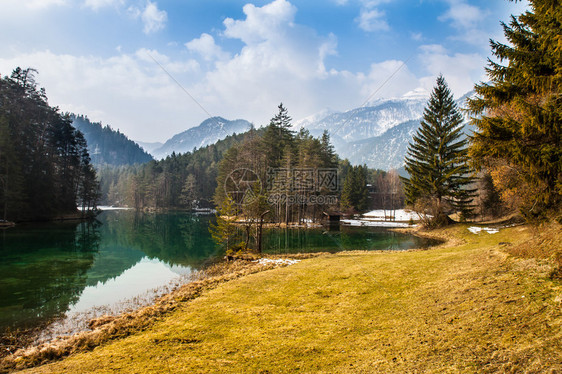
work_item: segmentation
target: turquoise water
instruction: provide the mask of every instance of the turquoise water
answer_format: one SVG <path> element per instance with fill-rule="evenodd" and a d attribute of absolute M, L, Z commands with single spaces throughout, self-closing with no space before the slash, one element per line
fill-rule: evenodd
<path fill-rule="evenodd" d="M 41 326 L 52 320 L 121 302 L 174 283 L 222 256 L 211 239 L 208 229 L 210 217 L 184 213 L 144 214 L 131 211 L 106 211 L 99 215 L 96 222 L 80 223 L 49 223 L 18 226 L 0 231 L 0 330 Z M 343 227 L 334 231 L 322 229 L 264 229 L 264 253 L 286 253 L 320 251 L 335 251 L 347 249 L 388 249 L 397 250 L 430 245 L 428 241 L 408 235 L 397 234 L 383 229 L 360 227 Z"/>

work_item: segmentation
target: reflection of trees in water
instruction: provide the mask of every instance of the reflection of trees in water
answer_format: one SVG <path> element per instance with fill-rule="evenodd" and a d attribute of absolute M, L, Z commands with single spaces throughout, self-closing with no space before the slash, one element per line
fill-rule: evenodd
<path fill-rule="evenodd" d="M 170 264 L 179 264 L 188 266 L 197 267 L 207 259 L 215 255 L 216 248 L 208 231 L 208 223 L 209 217 L 178 212 L 162 213 L 145 213 L 133 211 L 123 211 L 119 212 L 106 212 L 101 219 L 111 222 L 111 237 L 110 242 L 118 243 L 124 247 L 133 248 L 140 251 L 150 258 L 155 258 Z"/>
<path fill-rule="evenodd" d="M 269 229 L 265 231 L 264 240 L 264 252 L 269 253 L 292 253 L 318 251 L 365 250 L 401 250 L 416 247 L 425 247 L 436 243 L 428 239 L 416 237 L 391 231 L 384 229 L 368 227 L 353 227 L 341 226 L 339 230 L 286 228 L 282 229 Z"/>
<path fill-rule="evenodd" d="M 86 284 L 86 275 L 94 260 L 99 244 L 99 224 L 88 222 L 80 223 L 60 223 L 18 227 L 2 232 L 0 273 L 0 330 L 9 327 L 23 328 L 32 326 L 64 313 L 72 303 L 77 301 Z"/>

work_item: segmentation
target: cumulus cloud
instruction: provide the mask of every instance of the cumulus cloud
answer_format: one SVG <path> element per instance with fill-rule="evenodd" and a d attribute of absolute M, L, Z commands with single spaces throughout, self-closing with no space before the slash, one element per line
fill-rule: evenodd
<path fill-rule="evenodd" d="M 144 24 L 144 28 L 143 30 L 145 34 L 149 34 L 163 29 L 167 20 L 167 14 L 164 10 L 159 10 L 156 3 L 148 1 L 146 7 L 142 13 L 141 18 Z"/>
<path fill-rule="evenodd" d="M 144 24 L 143 31 L 147 35 L 161 30 L 165 27 L 167 20 L 167 12 L 163 10 L 158 9 L 157 3 L 154 3 L 148 0 L 144 9 L 133 6 L 128 7 L 128 13 L 134 18 L 140 18 Z M 105 1 L 103 0 L 93 0 L 96 1 Z"/>
<path fill-rule="evenodd" d="M 204 60 L 209 61 L 220 60 L 224 60 L 229 58 L 229 54 L 227 52 L 223 51 L 221 47 L 216 44 L 214 39 L 210 34 L 204 33 L 198 38 L 194 39 L 189 42 L 184 43 L 188 50 L 195 52 L 201 55 Z"/>
<path fill-rule="evenodd" d="M 376 9 L 362 9 L 359 16 L 356 21 L 361 29 L 368 32 L 379 31 L 384 31 L 389 30 L 389 26 L 385 19 L 385 13 Z"/>
<path fill-rule="evenodd" d="M 467 2 L 456 0 L 446 0 L 449 5 L 449 9 L 437 19 L 443 22 L 448 22 L 452 27 L 458 31 L 457 35 L 450 37 L 454 40 L 460 40 L 475 45 L 479 45 L 486 48 L 489 37 L 483 29 L 482 26 L 490 13 L 476 6 L 465 3 Z"/>
<path fill-rule="evenodd" d="M 360 0 L 360 14 L 355 20 L 359 27 L 361 29 L 368 32 L 383 31 L 388 31 L 390 28 L 386 20 L 386 16 L 385 12 L 376 8 L 383 4 L 391 2 L 393 0 Z"/>
<path fill-rule="evenodd" d="M 425 45 L 419 48 L 421 52 L 420 59 L 422 64 L 430 75 L 419 79 L 422 85 L 426 90 L 431 90 L 435 83 L 436 75 L 443 74 L 455 96 L 458 97 L 468 92 L 473 89 L 474 83 L 484 79 L 484 68 L 486 61 L 485 57 L 476 53 L 451 53 L 441 45 Z"/>
<path fill-rule="evenodd" d="M 227 17 L 224 21 L 225 30 L 224 35 L 230 38 L 239 39 L 248 45 L 259 43 L 265 41 L 279 39 L 284 37 L 289 28 L 295 25 L 293 23 L 297 9 L 292 4 L 285 0 L 276 0 L 262 7 L 257 7 L 252 4 L 247 4 L 243 7 L 243 11 L 246 16 L 246 20 L 235 20 Z"/>
<path fill-rule="evenodd" d="M 336 53 L 337 39 L 334 35 L 320 36 L 313 30 L 295 23 L 296 8 L 286 0 L 276 0 L 259 8 L 248 3 L 243 9 L 246 18 L 237 20 L 229 18 L 225 20 L 222 35 L 228 38 L 241 40 L 244 44 L 240 51 L 231 57 L 217 62 L 212 70 L 207 73 L 204 80 L 195 89 L 205 106 L 232 112 L 224 114 L 234 117 L 247 117 L 249 112 L 254 115 L 252 119 L 258 125 L 266 123 L 275 111 L 276 106 L 282 101 L 291 109 L 292 115 L 296 118 L 310 114 L 311 108 L 322 108 L 334 103 L 337 90 L 333 92 L 327 89 L 329 85 L 338 86 L 343 81 L 341 73 L 327 70 L 324 62 L 327 57 Z M 188 47 L 194 48 L 204 44 L 213 53 L 215 48 L 208 36 L 203 44 L 201 38 L 197 39 L 197 43 L 189 42 Z"/>
<path fill-rule="evenodd" d="M 51 105 L 59 106 L 61 110 L 84 114 L 95 120 L 109 124 L 114 128 L 119 128 L 133 139 L 146 140 L 164 140 L 176 133 L 198 124 L 205 118 L 204 114 L 198 114 L 195 106 L 185 94 L 154 61 L 147 57 L 146 50 L 139 50 L 132 54 L 121 54 L 110 57 L 60 55 L 47 51 L 29 53 L 10 58 L 0 58 L 0 71 L 7 72 L 18 66 L 36 68 L 39 73 L 37 77 L 40 86 L 45 87 Z M 151 54 L 160 60 L 165 69 L 176 75 L 179 79 L 196 74 L 198 65 L 194 61 L 178 62 L 171 61 L 168 57 L 153 50 Z"/>
<path fill-rule="evenodd" d="M 347 71 L 330 67 L 330 58 L 338 54 L 338 40 L 335 34 L 320 34 L 313 29 L 299 24 L 296 20 L 297 8 L 287 0 L 275 0 L 261 7 L 250 4 L 243 7 L 243 17 L 224 19 L 222 29 L 210 31 L 184 43 L 186 50 L 174 56 L 155 49 L 141 48 L 132 53 L 114 52 L 112 57 L 62 55 L 46 51 L 0 57 L 0 71 L 5 73 L 17 66 L 38 68 L 39 72 L 38 81 L 45 87 L 52 104 L 60 106 L 62 110 L 86 114 L 120 129 L 135 140 L 165 140 L 171 136 L 203 121 L 207 116 L 184 92 L 183 87 L 210 113 L 232 119 L 243 118 L 250 120 L 257 126 L 267 124 L 281 101 L 287 106 L 293 118 L 299 119 L 326 108 L 343 111 L 360 106 L 369 98 L 398 97 L 421 86 L 431 91 L 437 74 L 443 73 L 455 95 L 465 94 L 482 75 L 483 57 L 473 54 L 452 53 L 440 45 L 425 45 L 419 51 L 417 64 L 425 69 L 419 76 L 424 76 L 421 80 L 399 60 L 377 61 L 362 71 Z M 158 7 L 149 1 L 144 8 L 129 8 L 130 14 L 140 20 L 150 6 L 159 13 Z M 382 2 L 360 3 L 366 9 L 375 10 Z M 230 46 L 242 45 L 228 54 L 222 42 Z M 393 78 L 381 88 L 382 83 L 394 74 Z M 165 23 L 165 15 L 160 20 Z"/>

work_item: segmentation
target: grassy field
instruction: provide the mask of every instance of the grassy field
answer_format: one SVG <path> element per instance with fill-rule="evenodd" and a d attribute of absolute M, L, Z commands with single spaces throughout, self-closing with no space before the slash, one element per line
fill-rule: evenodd
<path fill-rule="evenodd" d="M 34 373 L 182 373 L 205 372 L 262 373 L 307 372 L 343 373 L 350 372 L 542 372 L 562 372 L 562 286 L 555 274 L 555 262 L 547 250 L 543 259 L 512 254 L 537 243 L 531 239 L 533 229 L 526 226 L 506 228 L 495 234 L 468 232 L 467 226 L 456 226 L 436 233 L 451 240 L 432 250 L 388 253 L 349 252 L 302 260 L 297 264 L 244 276 L 203 292 L 199 297 L 182 303 L 143 331 L 103 344 L 92 351 L 74 354 L 61 361 L 30 369 Z M 550 229 L 550 239 L 539 242 L 560 252 L 560 225 Z"/>

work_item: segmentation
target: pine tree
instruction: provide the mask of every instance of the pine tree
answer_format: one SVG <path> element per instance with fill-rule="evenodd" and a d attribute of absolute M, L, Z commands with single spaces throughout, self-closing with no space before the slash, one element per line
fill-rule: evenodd
<path fill-rule="evenodd" d="M 351 167 L 345 178 L 340 201 L 340 205 L 343 210 L 351 210 L 357 212 L 365 211 L 368 207 L 369 192 L 367 186 L 366 167 L 362 166 Z"/>
<path fill-rule="evenodd" d="M 528 0 L 532 10 L 517 17 L 512 16 L 509 25 L 502 23 L 508 45 L 491 41 L 491 49 L 498 62 L 489 60 L 487 70 L 489 81 L 475 86 L 478 97 L 469 101 L 469 107 L 475 116 L 472 120 L 478 129 L 474 136 L 470 152 L 478 167 L 488 169 L 492 175 L 505 175 L 513 172 L 517 174 L 517 187 L 494 178 L 494 182 L 505 195 L 517 196 L 520 210 L 529 218 L 543 216 L 549 212 L 559 212 L 562 201 L 562 146 L 561 142 L 562 126 L 562 47 L 561 43 L 562 17 L 562 8 L 559 1 L 545 0 Z"/>
<path fill-rule="evenodd" d="M 266 128 L 263 138 L 263 150 L 268 156 L 268 163 L 269 167 L 275 168 L 279 167 L 285 150 L 288 147 L 293 147 L 294 139 L 294 132 L 290 129 L 292 118 L 288 115 L 288 111 L 282 103 L 278 106 L 279 112 L 270 120 L 270 124 Z"/>
<path fill-rule="evenodd" d="M 439 76 L 437 80 L 437 84 L 432 93 L 424 112 L 420 127 L 410 143 L 405 161 L 406 169 L 410 177 L 403 179 L 407 204 L 413 205 L 416 210 L 431 214 L 433 218 L 428 223 L 432 226 L 439 226 L 448 223 L 448 213 L 459 211 L 466 216 L 470 211 L 473 191 L 466 188 L 473 180 L 468 174 L 470 171 L 467 162 L 467 140 L 462 138 L 462 123 L 463 119 L 454 101 L 451 93 L 443 77 Z"/>

